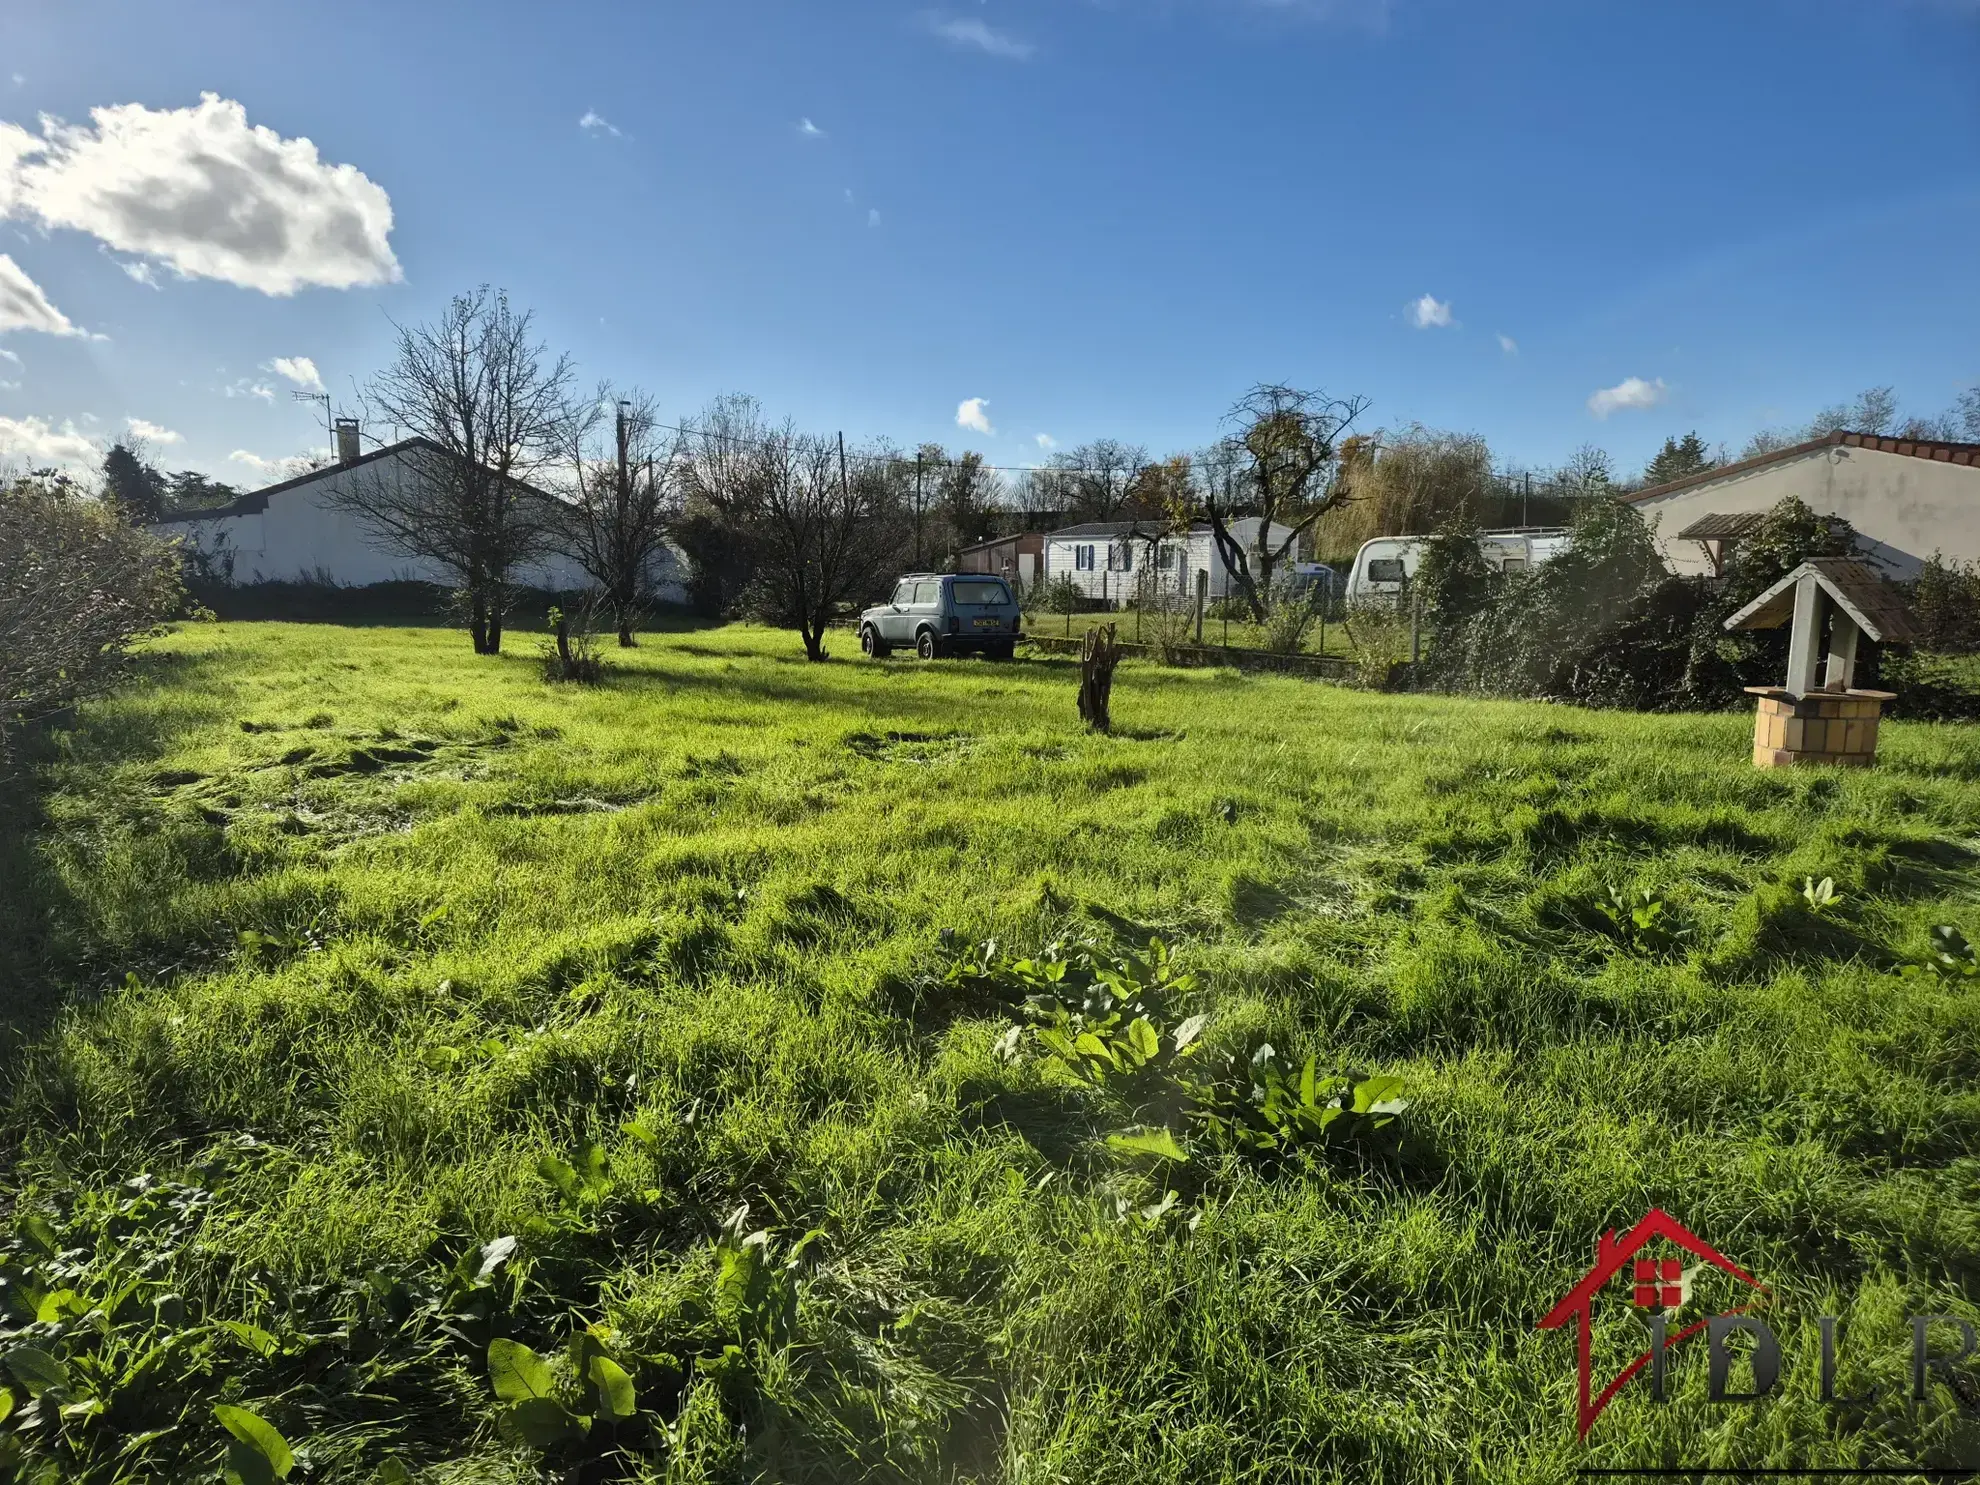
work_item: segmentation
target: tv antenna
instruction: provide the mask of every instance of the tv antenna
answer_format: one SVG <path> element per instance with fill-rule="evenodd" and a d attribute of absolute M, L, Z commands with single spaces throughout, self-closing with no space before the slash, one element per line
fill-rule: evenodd
<path fill-rule="evenodd" d="M 326 432 L 331 438 L 333 447 L 335 440 L 335 432 L 331 397 L 327 392 L 317 393 L 296 390 L 291 393 L 292 399 L 301 402 L 320 403 L 325 410 Z"/>

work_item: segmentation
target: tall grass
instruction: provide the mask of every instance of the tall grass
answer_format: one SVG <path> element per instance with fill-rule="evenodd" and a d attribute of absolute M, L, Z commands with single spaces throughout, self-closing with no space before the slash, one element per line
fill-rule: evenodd
<path fill-rule="evenodd" d="M 1579 1465 L 1980 1463 L 1980 1435 L 1947 1398 L 1904 1403 L 1908 1313 L 1980 1314 L 1980 1000 L 1971 983 L 1894 972 L 1944 922 L 1979 937 L 1980 739 L 1963 727 L 1889 724 L 1876 772 L 1754 772 L 1746 718 L 1592 714 L 1559 707 L 1359 693 L 1287 679 L 1124 665 L 1111 738 L 1079 727 L 1071 661 L 806 664 L 788 637 L 743 627 L 649 637 L 599 688 L 546 687 L 533 656 L 475 658 L 448 632 L 233 624 L 192 628 L 156 646 L 145 685 L 96 705 L 49 745 L 1 840 L 0 974 L 11 987 L 1 1145 L 20 1206 L 66 1222 L 136 1174 L 194 1181 L 223 1154 L 230 1174 L 153 1276 L 208 1315 L 329 1341 L 211 1373 L 300 1444 L 315 1478 L 369 1479 L 388 1456 L 439 1479 L 535 1478 L 539 1456 L 501 1432 L 480 1336 L 386 1325 L 368 1363 L 329 1283 L 441 1271 L 475 1245 L 517 1235 L 492 1325 L 547 1354 L 583 1324 L 608 1324 L 660 1428 L 618 1454 L 601 1426 L 589 1478 L 1041 1481 L 1566 1480 Z M 980 939 L 1031 948 L 1067 931 L 1164 938 L 1196 974 L 1211 1041 L 1399 1073 L 1411 1101 L 1398 1151 L 1192 1171 L 1185 1201 L 1146 1221 L 1175 1175 L 1110 1153 L 1098 1104 L 1048 1059 L 999 1055 L 1008 1014 L 930 990 L 930 975 Z M 1771 1285 L 1789 1371 L 1777 1401 L 1709 1407 L 1699 1357 L 1674 1354 L 1673 1402 L 1657 1408 L 1633 1386 L 1577 1446 L 1572 1341 L 1533 1324 L 1588 1266 L 1595 1237 L 1660 1204 Z M 814 1230 L 779 1310 L 723 1286 L 722 1222 L 745 1203 L 777 1264 Z M 1814 1403 L 1814 1316 L 1844 1316 L 1843 1391 L 1886 1382 L 1881 1401 L 1836 1413 Z M 1612 888 L 1656 893 L 1669 939 L 1621 942 L 1597 909 Z M 1615 1306 L 1597 1336 L 1603 1372 L 1642 1344 Z M 216 1461 L 226 1437 L 211 1423 L 147 1447 Z M 558 1186 L 595 1142 L 602 1185 Z M 1832 907 L 1802 897 L 1807 875 L 1835 880 Z"/>

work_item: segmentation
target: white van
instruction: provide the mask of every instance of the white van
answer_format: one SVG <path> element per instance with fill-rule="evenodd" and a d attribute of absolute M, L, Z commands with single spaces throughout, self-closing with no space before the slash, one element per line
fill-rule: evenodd
<path fill-rule="evenodd" d="M 1400 594 L 1414 577 L 1432 538 L 1424 536 L 1379 537 L 1364 543 L 1356 555 L 1347 583 L 1347 599 L 1350 604 L 1379 596 Z M 1564 528 L 1532 528 L 1479 533 L 1479 549 L 1495 572 L 1514 572 L 1540 565 L 1566 549 L 1571 535 Z"/>

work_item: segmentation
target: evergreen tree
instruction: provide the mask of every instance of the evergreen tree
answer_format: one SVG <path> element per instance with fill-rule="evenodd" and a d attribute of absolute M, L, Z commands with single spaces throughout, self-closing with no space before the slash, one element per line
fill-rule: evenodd
<path fill-rule="evenodd" d="M 210 509 L 228 504 L 242 493 L 237 487 L 212 479 L 200 471 L 184 470 L 164 476 L 163 486 L 166 508 L 173 513 Z"/>
<path fill-rule="evenodd" d="M 1702 473 L 1715 467 L 1716 462 L 1696 432 L 1692 431 L 1679 438 L 1667 437 L 1662 447 L 1646 468 L 1644 479 L 1646 486 L 1653 487 Z"/>
<path fill-rule="evenodd" d="M 128 524 L 141 525 L 160 520 L 165 513 L 165 480 L 156 468 L 147 463 L 138 451 L 119 440 L 105 454 L 101 472 L 105 498 Z"/>

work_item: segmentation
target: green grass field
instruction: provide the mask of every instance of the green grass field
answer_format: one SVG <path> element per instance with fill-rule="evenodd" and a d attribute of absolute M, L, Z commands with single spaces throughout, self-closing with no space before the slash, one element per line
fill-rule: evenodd
<path fill-rule="evenodd" d="M 600 690 L 546 687 L 526 636 L 493 660 L 441 629 L 194 625 L 154 646 L 139 682 L 45 746 L 0 835 L 6 1081 L 0 1151 L 15 1191 L 1 1292 L 20 1478 L 212 1478 L 230 1442 L 213 1404 L 245 1407 L 282 1433 L 305 1480 L 946 1480 L 1099 1482 L 1569 1480 L 1580 1465 L 1980 1465 L 1980 1422 L 1945 1385 L 1907 1402 L 1910 1314 L 1980 1315 L 1980 979 L 1899 971 L 1944 923 L 1980 937 L 1980 732 L 1888 723 L 1876 772 L 1754 771 L 1748 718 L 1598 714 L 1551 706 L 1367 694 L 1289 679 L 1123 665 L 1111 738 L 1079 730 L 1069 661 L 858 662 L 806 666 L 791 636 L 738 627 L 647 636 Z M 1012 1013 L 940 975 L 984 938 L 1028 951 L 1067 933 L 1130 944 L 1155 931 L 1196 978 L 1176 1010 L 1210 1014 L 1204 1044 L 1401 1076 L 1410 1105 L 1391 1134 L 1270 1163 L 1200 1153 L 1180 1167 L 1114 1151 L 1123 1107 L 1027 1040 L 999 1054 Z M 1709 1406 L 1696 1345 L 1675 1350 L 1668 1405 L 1633 1383 L 1578 1445 L 1572 1335 L 1534 1325 L 1590 1264 L 1596 1235 L 1660 1205 L 1769 1285 L 1786 1377 L 1766 1404 Z M 1879 1398 L 1835 1409 L 1815 1401 L 1816 1315 L 1842 1316 L 1841 1391 Z M 1620 1289 L 1597 1326 L 1598 1374 L 1642 1349 Z M 1618 934 L 1597 909 L 1611 886 L 1664 903 L 1645 932 Z M 514 1353 L 491 1379 L 488 1343 L 509 1337 L 551 1360 L 548 1380 Z M 1804 878 L 1834 878 L 1833 905 L 1805 901 Z M 237 1443 L 243 1479 L 270 1457 Z"/>

